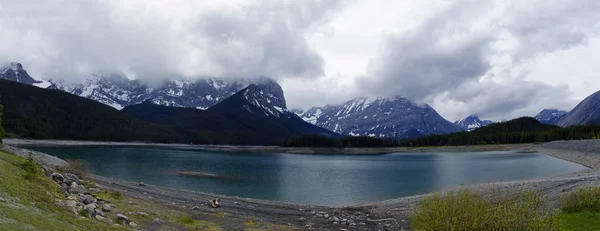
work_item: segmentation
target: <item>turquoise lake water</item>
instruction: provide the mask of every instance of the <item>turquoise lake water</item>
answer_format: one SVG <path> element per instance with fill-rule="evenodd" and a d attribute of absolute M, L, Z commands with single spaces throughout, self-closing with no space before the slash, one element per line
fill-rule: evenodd
<path fill-rule="evenodd" d="M 401 153 L 381 155 L 306 155 L 263 153 L 203 151 L 199 148 L 181 147 L 172 147 L 88 146 L 63 146 L 59 147 L 41 146 L 25 147 L 67 159 L 80 159 L 86 162 L 94 174 L 130 181 L 139 182 L 162 186 L 224 195 L 246 197 L 316 205 L 352 205 L 426 193 L 451 186 L 457 185 L 537 178 L 552 176 L 585 169 L 583 166 L 548 156 L 536 153 L 492 152 L 449 153 Z M 214 174 L 221 176 L 220 178 L 204 178 L 178 175 L 181 170 Z"/>

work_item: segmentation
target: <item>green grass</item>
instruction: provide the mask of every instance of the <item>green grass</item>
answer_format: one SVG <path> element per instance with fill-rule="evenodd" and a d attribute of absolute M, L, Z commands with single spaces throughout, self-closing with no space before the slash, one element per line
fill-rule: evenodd
<path fill-rule="evenodd" d="M 83 220 L 62 208 L 57 205 L 56 201 L 63 197 L 55 183 L 50 179 L 44 176 L 39 167 L 32 168 L 28 162 L 14 155 L 0 152 L 0 197 L 5 202 L 0 202 L 0 226 L 3 231 L 22 230 L 76 231 L 83 230 L 122 230 L 122 228 L 110 226 L 100 222 L 89 220 Z"/>
<path fill-rule="evenodd" d="M 580 212 L 576 213 L 563 213 L 559 215 L 560 225 L 560 230 L 565 231 L 595 231 L 600 230 L 600 213 L 594 212 Z"/>
<path fill-rule="evenodd" d="M 584 187 L 572 192 L 563 194 L 561 197 L 561 209 L 562 213 L 560 217 L 561 230 L 568 231 L 599 230 L 600 230 L 600 187 Z"/>
<path fill-rule="evenodd" d="M 220 225 L 212 222 L 196 220 L 191 218 L 185 217 L 181 217 L 183 218 L 179 218 L 173 219 L 177 222 L 181 224 L 186 228 L 191 231 L 221 231 L 222 229 Z"/>
<path fill-rule="evenodd" d="M 556 213 L 549 208 L 546 198 L 530 191 L 526 191 L 515 195 L 507 193 L 500 193 L 493 189 L 479 194 L 466 189 L 462 189 L 457 192 L 437 193 L 424 198 L 412 214 L 412 229 L 422 231 L 453 230 L 488 230 L 492 231 L 511 230 L 547 231 L 558 230 L 559 225 Z"/>

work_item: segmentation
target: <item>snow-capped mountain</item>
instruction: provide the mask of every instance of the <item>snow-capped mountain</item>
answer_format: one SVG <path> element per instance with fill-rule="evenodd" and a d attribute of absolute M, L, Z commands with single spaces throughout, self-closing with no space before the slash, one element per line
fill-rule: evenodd
<path fill-rule="evenodd" d="M 73 83 L 61 80 L 54 80 L 42 81 L 31 78 L 19 63 L 11 63 L 8 67 L 0 68 L 0 78 L 6 79 L 45 88 L 54 88 L 97 101 L 118 109 L 131 105 L 139 104 L 147 100 L 159 105 L 179 107 L 191 107 L 201 109 L 205 109 L 210 107 L 252 84 L 256 84 L 264 91 L 273 105 L 282 108 L 287 108 L 282 88 L 278 83 L 271 79 L 265 77 L 253 79 L 228 80 L 222 79 L 190 79 L 168 80 L 159 86 L 151 87 L 138 80 L 131 80 L 122 75 L 114 74 L 105 75 L 101 74 L 91 74 L 82 81 L 77 83 Z"/>
<path fill-rule="evenodd" d="M 413 138 L 425 135 L 434 134 L 443 134 L 461 131 L 459 127 L 446 120 L 437 113 L 433 108 L 428 105 L 418 105 L 403 97 L 397 97 L 389 98 L 357 98 L 349 101 L 341 105 L 329 105 L 322 107 L 314 107 L 304 112 L 301 117 L 308 122 L 341 134 L 358 136 L 359 135 L 376 137 Z"/>
<path fill-rule="evenodd" d="M 596 124 L 600 124 L 600 90 L 591 95 L 586 98 L 582 101 L 573 109 L 566 114 L 557 121 L 556 125 L 563 127 L 575 126 L 576 125 Z"/>
<path fill-rule="evenodd" d="M 48 88 L 51 84 L 47 81 L 41 80 L 37 80 L 31 77 L 23 67 L 20 63 L 15 62 L 11 62 L 10 64 L 0 68 L 0 79 L 4 79 L 12 81 L 26 84 L 33 85 L 43 88 Z"/>
<path fill-rule="evenodd" d="M 471 131 L 478 128 L 489 125 L 493 123 L 493 121 L 489 120 L 480 120 L 479 116 L 472 115 L 462 119 L 454 122 L 454 124 L 466 131 Z"/>
<path fill-rule="evenodd" d="M 560 110 L 556 109 L 544 109 L 534 117 L 537 120 L 542 123 L 547 124 L 556 125 L 556 124 L 561 118 L 567 114 L 567 111 Z"/>
<path fill-rule="evenodd" d="M 119 109 L 131 105 L 137 104 L 150 99 L 154 103 L 158 105 L 181 107 L 191 107 L 201 109 L 209 108 L 224 99 L 232 95 L 251 84 L 255 84 L 261 87 L 269 98 L 272 104 L 282 108 L 286 108 L 286 104 L 282 89 L 278 83 L 271 79 L 264 78 L 249 80 L 242 79 L 238 80 L 211 79 L 189 80 L 170 80 L 166 81 L 160 86 L 153 88 L 135 80 L 130 80 L 123 76 L 119 75 L 93 75 L 81 84 L 68 85 L 58 81 L 51 81 L 57 88 L 77 95 L 95 100 Z"/>

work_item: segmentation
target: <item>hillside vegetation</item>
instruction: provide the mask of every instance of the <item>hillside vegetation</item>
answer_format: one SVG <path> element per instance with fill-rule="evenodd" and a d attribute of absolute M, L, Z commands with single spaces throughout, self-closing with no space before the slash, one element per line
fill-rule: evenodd
<path fill-rule="evenodd" d="M 405 140 L 402 143 L 403 146 L 429 146 L 462 145 L 495 144 L 508 144 L 523 143 L 546 142 L 558 140 L 596 139 L 600 137 L 600 125 L 596 125 L 576 126 L 567 128 L 563 128 L 551 125 L 543 124 L 531 117 L 523 117 L 504 122 L 492 124 L 488 126 L 482 127 L 469 132 L 468 131 L 442 135 L 432 135 L 419 138 L 411 141 Z"/>
<path fill-rule="evenodd" d="M 113 108 L 95 101 L 76 96 L 59 90 L 49 90 L 0 79 L 0 100 L 4 107 L 4 112 L 2 124 L 9 136 L 15 136 L 23 138 L 42 139 L 83 140 L 112 141 L 140 141 L 169 143 L 174 142 L 186 142 L 186 138 L 169 130 L 133 118 L 120 112 Z"/>

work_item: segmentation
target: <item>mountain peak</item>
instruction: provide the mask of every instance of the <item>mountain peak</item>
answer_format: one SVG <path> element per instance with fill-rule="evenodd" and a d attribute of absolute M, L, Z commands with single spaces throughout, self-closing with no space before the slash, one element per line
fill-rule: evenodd
<path fill-rule="evenodd" d="M 21 64 L 17 62 L 11 62 L 10 64 L 10 68 L 14 71 L 18 71 L 23 70 L 23 68 L 22 64 Z"/>
<path fill-rule="evenodd" d="M 563 117 L 567 114 L 567 112 L 562 110 L 554 109 L 544 109 L 534 117 L 534 118 L 542 123 L 547 124 L 556 125 L 557 122 Z"/>
<path fill-rule="evenodd" d="M 491 120 L 482 120 L 476 115 L 470 115 L 465 118 L 454 122 L 454 124 L 458 126 L 467 131 L 469 131 L 485 126 L 489 125 L 493 123 Z"/>
<path fill-rule="evenodd" d="M 413 138 L 424 135 L 449 133 L 459 131 L 459 128 L 439 115 L 435 110 L 428 105 L 419 105 L 401 96 L 395 96 L 393 97 L 358 97 L 339 105 L 328 105 L 324 107 L 314 107 L 304 112 L 301 116 L 305 121 L 325 128 L 344 135 L 381 137 L 402 138 Z"/>

